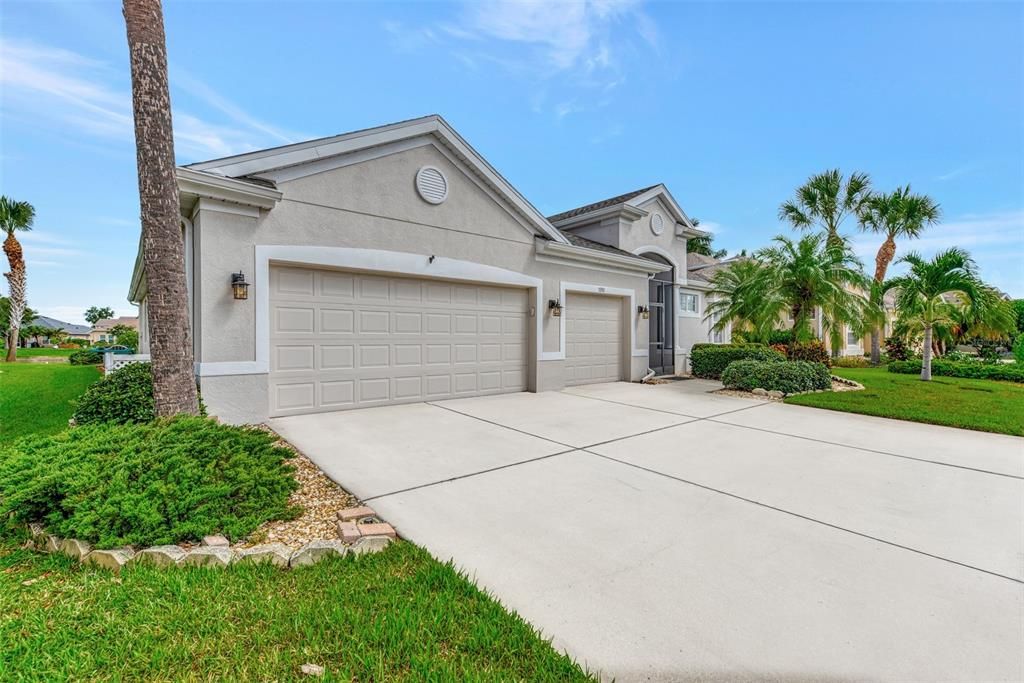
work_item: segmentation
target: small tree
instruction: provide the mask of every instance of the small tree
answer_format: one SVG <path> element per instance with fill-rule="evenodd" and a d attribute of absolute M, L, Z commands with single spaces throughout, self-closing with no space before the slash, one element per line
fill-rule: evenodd
<path fill-rule="evenodd" d="M 114 337 L 116 343 L 128 347 L 137 353 L 138 347 L 138 331 L 134 328 L 127 325 L 115 325 L 109 331 Z"/>
<path fill-rule="evenodd" d="M 884 286 L 885 291 L 895 291 L 901 326 L 911 331 L 922 331 L 923 339 L 921 381 L 931 381 L 931 371 L 933 334 L 937 326 L 953 324 L 956 320 L 958 308 L 965 305 L 978 309 L 986 305 L 985 297 L 979 294 L 985 288 L 978 278 L 976 265 L 967 252 L 958 248 L 952 248 L 936 255 L 931 261 L 926 261 L 919 253 L 911 252 L 897 262 L 909 264 L 911 270 L 908 274 L 889 280 Z"/>
<path fill-rule="evenodd" d="M 19 331 L 26 306 L 26 268 L 23 249 L 15 234 L 19 231 L 31 231 L 35 216 L 35 208 L 29 202 L 13 200 L 6 196 L 0 196 L 0 227 L 7 235 L 2 248 L 8 260 L 10 271 L 4 274 L 8 280 L 10 295 L 10 312 L 8 316 L 6 362 L 16 362 L 16 348 L 20 338 Z"/>
<path fill-rule="evenodd" d="M 102 307 L 92 306 L 85 312 L 84 317 L 86 321 L 90 323 L 90 325 L 95 325 L 100 320 L 112 318 L 114 315 L 114 310 L 109 307 Z"/>
<path fill-rule="evenodd" d="M 851 215 L 858 215 L 871 194 L 870 179 L 867 174 L 854 172 L 846 179 L 837 168 L 811 176 L 801 187 L 797 188 L 794 198 L 783 203 L 779 209 L 779 218 L 787 222 L 797 230 L 811 230 L 818 227 L 825 233 L 829 246 L 837 246 L 843 239 L 839 231 L 844 220 Z"/>

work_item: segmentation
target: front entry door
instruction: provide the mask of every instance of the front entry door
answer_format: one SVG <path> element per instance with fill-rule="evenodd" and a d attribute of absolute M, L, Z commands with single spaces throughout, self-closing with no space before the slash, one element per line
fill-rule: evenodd
<path fill-rule="evenodd" d="M 672 292 L 674 285 L 674 270 L 669 270 L 657 274 L 649 283 L 649 305 L 650 309 L 649 328 L 649 367 L 659 375 L 675 374 L 674 357 L 674 313 Z"/>

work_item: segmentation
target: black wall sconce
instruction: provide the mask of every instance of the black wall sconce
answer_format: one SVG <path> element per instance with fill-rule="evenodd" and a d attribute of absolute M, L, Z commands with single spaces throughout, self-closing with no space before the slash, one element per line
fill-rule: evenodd
<path fill-rule="evenodd" d="M 650 311 L 649 307 L 644 305 L 639 305 L 637 311 L 641 319 L 645 319 L 645 320 L 650 318 Z"/>
<path fill-rule="evenodd" d="M 550 312 L 553 317 L 560 317 L 562 313 L 563 308 L 560 300 L 556 299 L 551 299 L 548 303 L 548 307 Z"/>
<path fill-rule="evenodd" d="M 246 300 L 248 297 L 248 291 L 249 283 L 245 282 L 245 275 L 241 272 L 231 274 L 231 283 L 234 300 Z"/>

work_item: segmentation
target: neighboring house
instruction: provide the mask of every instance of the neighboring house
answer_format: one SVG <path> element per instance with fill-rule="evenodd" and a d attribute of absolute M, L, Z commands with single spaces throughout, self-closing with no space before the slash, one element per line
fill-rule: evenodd
<path fill-rule="evenodd" d="M 85 325 L 79 325 L 65 322 L 45 316 L 39 316 L 32 321 L 31 325 L 39 326 L 51 329 L 59 329 L 64 331 L 67 337 L 77 339 L 88 339 L 90 328 Z M 50 343 L 49 338 L 44 338 L 43 343 Z"/>
<path fill-rule="evenodd" d="M 122 317 L 98 320 L 92 328 L 88 336 L 89 341 L 94 344 L 101 343 L 112 343 L 116 342 L 116 337 L 112 332 L 112 328 L 122 325 L 140 330 L 139 317 L 120 316 Z"/>
<path fill-rule="evenodd" d="M 656 185 L 545 218 L 438 115 L 430 117 L 186 166 L 177 169 L 196 369 L 203 398 L 211 413 L 228 422 L 261 422 L 268 417 L 509 392 L 553 390 L 572 385 L 642 378 L 650 368 L 663 375 L 682 369 L 691 318 L 679 315 L 679 293 L 690 287 L 685 239 L 700 234 L 665 186 Z M 140 352 L 148 352 L 146 285 L 141 260 L 137 260 L 129 299 L 141 306 Z M 250 286 L 245 298 L 236 298 L 231 280 L 239 272 Z"/>

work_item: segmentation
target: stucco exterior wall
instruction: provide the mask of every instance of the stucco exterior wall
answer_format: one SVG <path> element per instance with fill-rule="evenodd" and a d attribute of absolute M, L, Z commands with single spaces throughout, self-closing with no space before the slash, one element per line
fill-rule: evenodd
<path fill-rule="evenodd" d="M 677 264 L 676 281 L 685 280 L 686 244 L 684 239 L 676 237 L 675 223 L 671 214 L 660 198 L 656 197 L 638 206 L 650 213 L 624 227 L 619 237 L 619 248 L 635 253 L 637 250 L 656 246 L 670 255 L 670 260 Z M 651 220 L 655 213 L 661 214 L 664 224 L 662 233 L 656 236 L 651 229 Z"/>
<path fill-rule="evenodd" d="M 482 188 L 461 166 L 430 145 L 280 183 L 283 198 L 272 210 L 246 212 L 243 207 L 204 200 L 193 217 L 197 254 L 194 286 L 200 322 L 196 325 L 198 360 L 201 364 L 254 361 L 256 345 L 256 290 L 268 284 L 259 280 L 255 252 L 256 245 L 292 245 L 384 250 L 453 259 L 494 266 L 542 280 L 542 307 L 533 313 L 542 317 L 540 353 L 533 349 L 536 370 L 532 381 L 534 390 L 560 389 L 564 384 L 561 360 L 536 360 L 539 355 L 558 352 L 561 344 L 559 320 L 547 313 L 546 300 L 557 297 L 564 282 L 581 283 L 631 291 L 635 299 L 629 314 L 634 349 L 647 349 L 647 324 L 635 314 L 635 305 L 647 303 L 647 276 L 535 260 L 534 235 L 520 216 L 511 214 L 489 189 Z M 213 413 L 229 421 L 261 421 L 268 409 L 266 374 L 201 377 L 204 398 Z M 415 172 L 424 165 L 436 166 L 448 177 L 448 200 L 437 206 L 421 200 L 414 187 Z M 242 269 L 252 286 L 247 301 L 232 299 L 229 275 Z M 647 357 L 634 357 L 630 348 L 630 379 L 640 379 L 646 370 Z"/>

